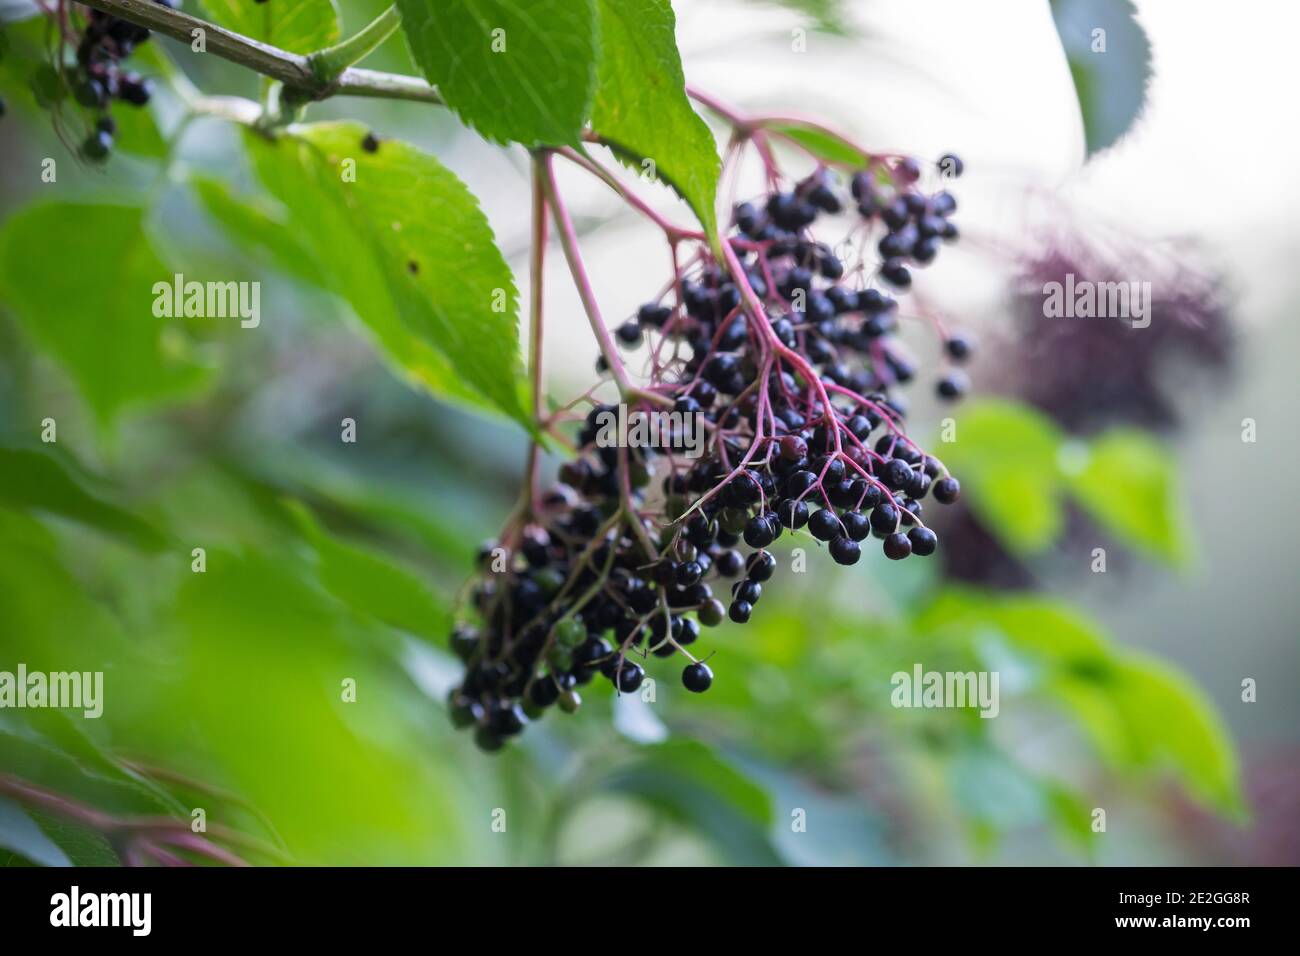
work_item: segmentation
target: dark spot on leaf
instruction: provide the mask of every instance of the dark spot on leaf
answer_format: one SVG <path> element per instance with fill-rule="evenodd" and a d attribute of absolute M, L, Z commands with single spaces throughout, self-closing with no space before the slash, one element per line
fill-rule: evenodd
<path fill-rule="evenodd" d="M 414 260 L 410 260 L 407 265 L 408 272 L 414 275 L 419 273 L 419 266 L 418 262 Z"/>
<path fill-rule="evenodd" d="M 376 153 L 379 147 L 380 142 L 377 136 L 372 132 L 368 132 L 361 142 L 363 150 L 369 153 Z"/>

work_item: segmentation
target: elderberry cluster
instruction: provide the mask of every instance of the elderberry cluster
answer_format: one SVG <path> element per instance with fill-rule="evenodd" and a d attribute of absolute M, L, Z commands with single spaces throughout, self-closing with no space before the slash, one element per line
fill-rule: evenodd
<path fill-rule="evenodd" d="M 95 128 L 82 143 L 81 152 L 88 159 L 101 162 L 110 153 L 117 127 L 110 110 L 111 100 L 120 100 L 137 107 L 147 104 L 152 96 L 152 86 L 149 80 L 136 73 L 122 70 L 121 64 L 139 44 L 146 42 L 151 35 L 148 29 L 92 8 L 76 51 L 77 66 L 72 81 L 73 94 L 79 105 L 97 111 Z M 170 9 L 179 9 L 180 0 L 151 0 Z"/>
<path fill-rule="evenodd" d="M 483 571 L 472 592 L 475 624 L 458 625 L 451 647 L 467 664 L 465 679 L 449 696 L 454 724 L 474 728 L 478 746 L 495 751 L 553 704 L 570 713 L 580 705 L 579 688 L 601 674 L 623 693 L 642 686 L 648 656 L 687 658 L 681 683 L 694 693 L 709 689 L 714 674 L 691 650 L 704 627 L 748 622 L 779 562 L 768 549 L 781 535 L 806 530 L 843 566 L 858 563 L 863 543 L 874 538 L 890 560 L 934 554 L 938 538 L 921 520 L 925 498 L 945 505 L 958 499 L 960 483 L 902 429 L 906 406 L 893 390 L 914 377 L 915 369 L 893 338 L 899 323 L 899 302 L 878 283 L 897 289 L 910 284 L 909 266 L 932 263 L 940 244 L 956 239 L 955 200 L 945 191 L 921 193 L 919 164 L 910 158 L 880 159 L 851 178 L 856 258 L 848 261 L 810 232 L 816 221 L 846 212 L 847 201 L 834 174 L 823 168 L 791 188 L 736 207 L 728 259 L 720 262 L 703 243 L 662 301 L 647 302 L 616 334 L 627 350 L 647 349 L 650 385 L 636 395 L 642 408 L 676 413 L 676 428 L 698 421 L 708 437 L 703 456 L 688 460 L 675 448 L 615 447 L 598 441 L 600 419 L 611 406 L 593 407 L 577 434 L 578 456 L 561 467 L 558 484 L 480 555 Z M 959 363 L 972 352 L 969 337 L 947 335 L 946 359 Z M 939 381 L 940 396 L 956 397 L 963 389 L 952 374 Z M 883 255 L 873 267 L 860 252 L 871 241 Z"/>

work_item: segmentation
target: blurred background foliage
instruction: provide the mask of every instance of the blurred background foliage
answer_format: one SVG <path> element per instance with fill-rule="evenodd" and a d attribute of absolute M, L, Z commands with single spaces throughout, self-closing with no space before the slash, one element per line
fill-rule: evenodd
<path fill-rule="evenodd" d="M 523 431 L 457 391 L 455 372 L 367 316 L 380 294 L 338 263 L 354 249 L 336 214 L 303 224 L 315 197 L 288 210 L 257 184 L 258 145 L 217 121 L 183 122 L 176 98 L 161 94 L 149 112 L 120 109 L 116 154 L 104 170 L 80 165 L 63 145 L 85 121 L 66 99 L 51 122 L 44 28 L 30 20 L 6 25 L 0 71 L 2 167 L 0 249 L 0 670 L 104 671 L 107 706 L 100 721 L 44 711 L 0 710 L 0 770 L 119 817 L 207 810 L 208 820 L 249 835 L 248 860 L 346 864 L 1126 862 L 1233 859 L 1235 851 L 1182 840 L 1179 827 L 1210 813 L 1218 835 L 1251 824 L 1236 749 L 1208 696 L 1178 668 L 1107 631 L 1066 586 L 1001 588 L 949 574 L 941 563 L 868 561 L 848 572 L 812 552 L 808 574 L 781 575 L 752 624 L 706 632 L 718 678 L 708 695 L 688 696 L 671 665 L 656 668 L 653 704 L 594 683 L 579 715 L 552 713 L 518 745 L 490 758 L 450 727 L 442 703 L 459 670 L 446 648 L 450 607 L 480 541 L 493 535 L 514 497 L 527 450 Z M 1010 393 L 962 405 L 948 462 L 965 484 L 972 515 L 1005 553 L 1031 568 L 1086 564 L 1093 540 L 1071 535 L 1079 517 L 1145 566 L 1193 588 L 1200 528 L 1189 516 L 1176 458 L 1153 432 L 1120 420 L 1082 435 Z M 97 832 L 0 790 L 0 857 L 11 863 L 113 863 L 125 852 L 123 831 Z M 151 284 L 173 274 L 262 280 L 264 323 L 254 333 L 231 321 L 150 319 Z M 922 663 L 927 670 L 1000 672 L 1002 713 L 993 721 L 968 710 L 901 710 L 890 706 L 890 675 Z M 487 149 L 440 110 L 352 99 L 314 107 L 312 118 L 349 117 L 442 156 Z M 255 77 L 155 39 L 140 68 L 166 76 L 165 48 L 204 91 L 257 95 Z M 526 180 L 498 161 L 506 199 L 480 192 L 517 278 L 527 271 L 511 225 L 526 216 Z M 852 37 L 834 2 L 798 3 L 790 21 Z M 388 42 L 367 66 L 415 72 L 400 42 Z M 377 0 L 339 2 L 349 32 L 384 8 Z M 1093 831 L 1093 809 L 1101 807 L 1124 840 Z M 49 155 L 58 159 L 57 188 L 32 173 Z M 439 207 L 407 194 L 414 215 L 439 216 Z M 341 419 L 357 421 L 357 443 L 340 442 Z M 44 419 L 57 422 L 57 443 L 40 440 Z M 192 548 L 205 548 L 206 571 L 192 572 Z M 505 809 L 506 832 L 493 831 L 495 810 Z M 457 282 L 454 267 L 432 281 Z"/>

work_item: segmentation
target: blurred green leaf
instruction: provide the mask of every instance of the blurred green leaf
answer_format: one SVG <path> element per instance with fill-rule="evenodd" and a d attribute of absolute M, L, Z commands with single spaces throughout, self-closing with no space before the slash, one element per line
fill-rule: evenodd
<path fill-rule="evenodd" d="M 522 389 L 517 322 L 517 294 L 514 281 L 475 198 L 455 176 L 431 156 L 401 142 L 385 141 L 373 153 L 362 147 L 368 130 L 356 123 L 324 123 L 299 126 L 273 143 L 251 132 L 245 141 L 258 174 L 271 193 L 288 208 L 295 238 L 311 250 L 318 272 L 329 279 L 331 290 L 346 299 L 400 369 L 438 395 L 482 406 L 490 404 L 531 428 Z M 355 182 L 343 176 L 355 163 Z"/>
<path fill-rule="evenodd" d="M 72 862 L 60 847 L 52 841 L 20 805 L 0 795 L 0 848 L 20 855 L 34 864 L 45 866 L 71 866 Z"/>
<path fill-rule="evenodd" d="M 147 158 L 160 159 L 168 155 L 168 143 L 161 134 L 151 108 L 124 105 L 113 111 L 112 115 L 117 129 L 113 135 L 113 147 L 115 151 L 123 151 Z"/>
<path fill-rule="evenodd" d="M 157 530 L 134 514 L 86 491 L 81 482 L 51 453 L 0 447 L 0 504 L 13 508 L 43 511 L 69 518 L 99 529 L 108 534 L 121 536 L 143 547 L 159 548 L 164 538 Z"/>
<path fill-rule="evenodd" d="M 594 0 L 534 0 L 526 5 L 506 0 L 396 0 L 413 59 L 459 117 L 486 138 L 499 143 L 516 142 L 526 145 L 577 145 L 591 105 L 599 44 L 599 29 Z"/>
<path fill-rule="evenodd" d="M 29 814 L 47 836 L 69 859 L 74 866 L 109 867 L 121 865 L 119 858 L 107 839 L 96 831 L 68 822 L 64 819 L 29 809 Z"/>
<path fill-rule="evenodd" d="M 1226 731 L 1205 695 L 1182 675 L 1155 659 L 1127 651 L 1099 682 L 1065 677 L 1052 689 L 1070 703 L 1103 755 L 1118 769 L 1169 769 L 1175 771 L 1194 796 L 1205 804 L 1239 820 L 1245 814 L 1235 750 Z"/>
<path fill-rule="evenodd" d="M 13 308 L 27 333 L 69 371 L 102 424 L 107 424 L 127 406 L 173 398 L 196 389 L 206 378 L 206 372 L 163 340 L 167 321 L 153 316 L 154 283 L 172 281 L 172 274 L 154 252 L 146 233 L 142 208 L 131 205 L 93 205 L 51 202 L 30 206 L 12 217 L 0 234 L 0 297 Z M 56 247 L 59 255 L 46 254 Z"/>
<path fill-rule="evenodd" d="M 1151 47 L 1146 33 L 1137 19 L 1137 10 L 1132 0 L 1051 0 L 1051 8 L 1057 30 L 1068 61 L 1083 119 L 1088 153 L 1092 155 L 1113 145 L 1129 131 L 1143 110 L 1152 73 Z"/>
<path fill-rule="evenodd" d="M 254 0 L 201 0 L 213 21 L 228 29 L 295 53 L 304 54 L 315 52 L 338 41 L 341 33 L 338 8 L 334 0 L 277 0 L 273 3 Z"/>
<path fill-rule="evenodd" d="M 960 477 L 972 509 L 986 526 L 1013 551 L 1023 554 L 1042 550 L 1054 542 L 1063 524 L 1058 459 L 1061 437 L 1058 428 L 1042 414 L 1016 403 L 991 399 L 966 405 L 957 419 L 956 440 L 944 450 L 944 462 Z"/>
<path fill-rule="evenodd" d="M 108 813 L 127 814 L 173 814 L 184 811 L 178 803 L 153 785 L 127 773 L 106 758 L 87 759 L 84 751 L 74 753 L 32 728 L 29 717 L 48 712 L 26 711 L 21 719 L 15 710 L 0 712 L 0 751 L 4 756 L 4 770 L 39 786 L 67 794 Z"/>
<path fill-rule="evenodd" d="M 417 699 L 405 676 L 398 673 L 374 628 L 357 627 L 314 582 L 306 568 L 287 554 L 242 555 L 212 549 L 205 574 L 186 575 L 170 626 L 184 639 L 176 644 L 179 657 L 165 682 L 151 689 L 148 713 L 137 728 L 155 750 L 181 752 L 209 768 L 202 775 L 240 793 L 273 821 L 293 854 L 306 862 L 364 863 L 379 860 L 414 862 L 455 858 L 463 788 L 434 747 L 427 729 L 406 720 L 399 689 Z M 345 680 L 354 681 L 355 701 L 344 700 Z"/>
<path fill-rule="evenodd" d="M 777 865 L 781 861 L 766 833 L 774 815 L 767 793 L 737 768 L 697 740 L 677 739 L 638 749 L 639 760 L 611 773 L 604 781 L 604 788 L 637 796 L 652 805 L 669 818 L 693 828 L 720 847 L 734 865 Z"/>
<path fill-rule="evenodd" d="M 802 146 L 824 163 L 862 170 L 868 166 L 869 158 L 856 147 L 844 139 L 827 130 L 812 127 L 802 123 L 791 121 L 767 124 L 766 128 L 778 134 L 789 138 Z"/>
<path fill-rule="evenodd" d="M 1049 818 L 1055 832 L 1069 846 L 1092 855 L 1097 848 L 1098 833 L 1093 830 L 1092 808 L 1081 795 L 1069 787 L 1055 781 L 1040 779 L 1038 785 L 1044 797 Z"/>
<path fill-rule="evenodd" d="M 290 228 L 288 210 L 262 197 L 238 195 L 224 180 L 199 173 L 190 173 L 188 180 L 206 211 L 225 232 L 231 242 L 247 255 L 268 257 L 276 267 L 287 274 L 319 286 L 324 285 L 325 280 L 303 243 L 299 242 Z"/>
<path fill-rule="evenodd" d="M 1189 534 L 1186 526 L 1173 458 L 1159 443 L 1144 433 L 1129 429 L 1116 429 L 1105 433 L 1090 443 L 1085 466 L 1067 477 L 1073 495 L 1095 520 L 1122 542 L 1171 565 L 1182 565 L 1187 557 Z"/>
<path fill-rule="evenodd" d="M 669 0 L 598 0 L 602 49 L 591 123 L 627 165 L 644 175 L 643 158 L 653 162 L 653 175 L 667 183 L 690 204 L 709 236 L 716 230 L 715 201 L 721 166 L 712 132 L 691 106 L 685 92 L 685 82 L 675 37 L 675 18 Z"/>
<path fill-rule="evenodd" d="M 289 502 L 289 508 L 318 555 L 321 581 L 329 591 L 349 606 L 382 622 L 421 637 L 441 647 L 445 646 L 449 623 L 448 611 L 431 589 L 414 573 L 400 566 L 389 556 L 343 542 L 327 533 L 306 507 L 297 502 Z"/>
<path fill-rule="evenodd" d="M 909 628 L 915 633 L 933 629 L 964 632 L 971 641 L 993 628 L 1037 666 L 1036 689 L 1077 719 L 1106 763 L 1118 770 L 1172 768 L 1195 797 L 1225 813 L 1238 814 L 1242 806 L 1235 751 L 1211 704 L 1191 682 L 1170 668 L 1136 652 L 1113 645 L 1096 622 L 1061 601 L 1041 596 L 996 597 L 966 590 L 948 590 L 916 615 Z"/>
<path fill-rule="evenodd" d="M 813 29 L 827 34 L 846 36 L 853 32 L 851 25 L 847 23 L 844 0 L 761 0 L 768 5 L 778 5 L 811 20 Z"/>

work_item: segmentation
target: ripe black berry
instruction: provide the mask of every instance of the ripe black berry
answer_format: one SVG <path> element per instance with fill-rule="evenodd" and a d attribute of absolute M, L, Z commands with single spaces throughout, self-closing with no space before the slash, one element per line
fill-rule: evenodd
<path fill-rule="evenodd" d="M 770 552 L 760 551 L 751 554 L 746 563 L 747 576 L 754 581 L 763 582 L 771 579 L 776 567 L 776 559 Z"/>
<path fill-rule="evenodd" d="M 701 662 L 689 664 L 683 671 L 682 680 L 685 689 L 695 693 L 703 693 L 711 687 L 713 676 L 711 669 L 705 664 Z"/>
<path fill-rule="evenodd" d="M 733 586 L 732 593 L 735 600 L 747 602 L 751 605 L 756 604 L 761 596 L 762 588 L 760 583 L 750 578 L 744 578 Z"/>
<path fill-rule="evenodd" d="M 697 613 L 698 621 L 705 626 L 712 627 L 719 625 L 726 614 L 726 610 L 722 603 L 716 599 L 710 599 L 702 604 Z"/>
<path fill-rule="evenodd" d="M 932 488 L 932 496 L 941 503 L 950 504 L 956 501 L 960 494 L 960 485 L 957 479 L 950 477 L 945 477 L 935 482 Z"/>
<path fill-rule="evenodd" d="M 959 332 L 955 332 L 948 337 L 944 344 L 945 353 L 954 361 L 960 362 L 966 360 L 973 353 L 975 346 L 973 338 L 967 334 Z"/>
<path fill-rule="evenodd" d="M 745 543 L 754 548 L 764 548 L 774 540 L 776 535 L 766 515 L 754 516 L 746 525 L 743 536 Z"/>
<path fill-rule="evenodd" d="M 969 386 L 969 380 L 961 371 L 953 370 L 938 381 L 936 388 L 937 394 L 942 398 L 952 400 L 960 397 L 965 394 Z"/>
<path fill-rule="evenodd" d="M 85 157 L 93 161 L 104 160 L 110 153 L 113 141 L 112 136 L 101 130 L 97 130 L 84 141 L 82 147 L 82 152 Z"/>
<path fill-rule="evenodd" d="M 488 725 L 495 734 L 504 737 L 516 735 L 522 731 L 528 722 L 519 705 L 502 702 L 492 707 L 487 716 Z"/>
<path fill-rule="evenodd" d="M 807 505 L 802 500 L 788 499 L 781 502 L 777 510 L 778 517 L 783 526 L 792 530 L 798 530 L 806 524 L 809 518 Z"/>
<path fill-rule="evenodd" d="M 744 559 L 741 553 L 733 549 L 729 549 L 719 552 L 715 560 L 714 566 L 720 576 L 729 578 L 738 575 L 744 566 Z"/>
<path fill-rule="evenodd" d="M 899 519 L 899 514 L 896 508 L 887 502 L 877 505 L 870 515 L 870 524 L 873 531 L 880 534 L 892 533 L 897 526 Z"/>
<path fill-rule="evenodd" d="M 680 564 L 675 570 L 675 583 L 682 587 L 688 587 L 699 582 L 704 574 L 704 569 L 698 561 L 690 561 Z"/>
<path fill-rule="evenodd" d="M 829 550 L 833 559 L 839 564 L 848 566 L 857 563 L 860 557 L 860 545 L 851 538 L 840 535 L 830 541 Z"/>
<path fill-rule="evenodd" d="M 911 554 L 912 547 L 907 535 L 901 532 L 896 532 L 885 538 L 883 549 L 886 556 L 892 560 L 902 560 Z"/>
<path fill-rule="evenodd" d="M 616 330 L 616 335 L 620 342 L 626 346 L 631 347 L 635 347 L 640 345 L 643 337 L 641 327 L 636 321 L 631 320 L 620 325 Z"/>
<path fill-rule="evenodd" d="M 550 676 L 545 676 L 534 681 L 529 690 L 529 699 L 536 705 L 543 708 L 551 706 L 557 701 L 561 693 L 560 688 Z"/>
<path fill-rule="evenodd" d="M 820 509 L 809 518 L 808 527 L 814 538 L 821 541 L 829 541 L 841 533 L 841 523 L 834 511 L 830 509 Z"/>
<path fill-rule="evenodd" d="M 624 660 L 621 666 L 616 672 L 616 678 L 618 689 L 624 693 L 634 693 L 641 685 L 645 675 L 644 669 L 639 665 L 633 662 Z"/>
<path fill-rule="evenodd" d="M 864 514 L 854 511 L 847 511 L 840 517 L 847 537 L 859 542 L 867 538 L 871 530 L 869 520 Z"/>
<path fill-rule="evenodd" d="M 937 545 L 937 536 L 929 528 L 921 527 L 912 527 L 907 534 L 912 553 L 922 556 L 927 556 L 933 554 Z"/>
<path fill-rule="evenodd" d="M 753 609 L 751 603 L 741 600 L 735 600 L 730 606 L 728 612 L 729 617 L 734 623 L 743 624 L 749 621 Z"/>

